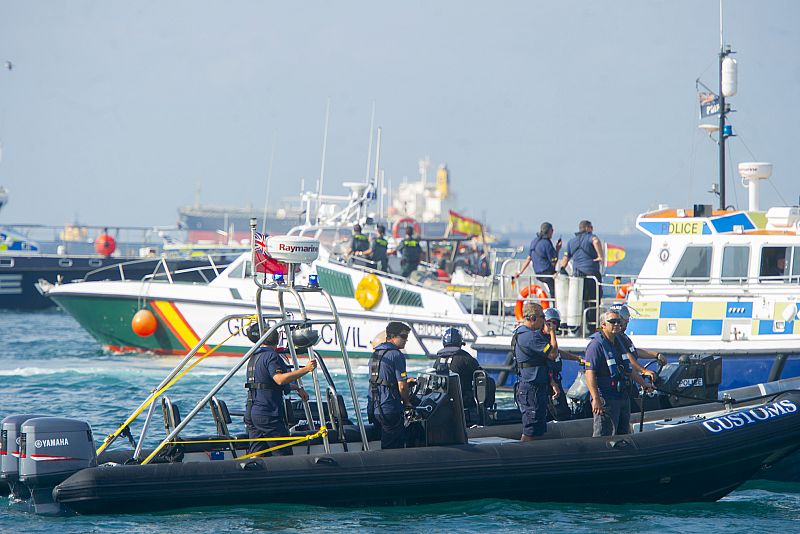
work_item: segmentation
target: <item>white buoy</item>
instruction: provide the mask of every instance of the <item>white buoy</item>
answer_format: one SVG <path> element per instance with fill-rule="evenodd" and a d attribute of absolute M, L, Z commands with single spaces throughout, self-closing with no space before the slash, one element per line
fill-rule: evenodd
<path fill-rule="evenodd" d="M 759 205 L 760 181 L 767 179 L 771 176 L 773 165 L 767 162 L 743 162 L 738 165 L 738 171 L 742 178 L 743 183 L 748 190 L 749 196 L 749 211 L 759 211 Z"/>
<path fill-rule="evenodd" d="M 738 68 L 737 61 L 733 58 L 728 56 L 723 59 L 722 66 L 722 93 L 724 97 L 731 97 L 736 95 L 738 88 Z"/>

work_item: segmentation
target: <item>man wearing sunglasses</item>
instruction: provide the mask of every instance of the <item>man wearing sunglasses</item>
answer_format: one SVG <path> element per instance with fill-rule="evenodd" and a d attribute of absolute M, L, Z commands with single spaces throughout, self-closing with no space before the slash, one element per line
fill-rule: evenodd
<path fill-rule="evenodd" d="M 623 359 L 623 349 L 618 336 L 622 331 L 622 320 L 616 311 L 607 311 L 600 316 L 600 329 L 591 336 L 585 354 L 585 374 L 587 386 L 590 392 L 593 416 L 593 437 L 626 434 L 630 433 L 630 399 L 632 386 L 631 381 L 635 381 L 646 390 L 653 390 L 652 386 L 643 380 L 639 374 L 633 371 L 627 361 Z"/>
<path fill-rule="evenodd" d="M 556 359 L 558 352 L 556 329 L 546 323 L 542 307 L 538 303 L 526 302 L 523 307 L 524 322 L 516 329 L 512 338 L 512 346 L 516 363 L 517 373 L 516 400 L 522 415 L 522 430 L 521 441 L 532 441 L 545 433 L 550 387 L 550 376 L 548 364 Z"/>
<path fill-rule="evenodd" d="M 386 341 L 376 346 L 370 361 L 370 372 L 368 402 L 368 411 L 369 421 L 379 426 L 381 430 L 381 449 L 405 448 L 406 432 L 403 413 L 405 408 L 411 406 L 407 381 L 406 361 L 405 356 L 401 351 L 405 346 L 411 329 L 407 324 L 393 320 L 386 326 Z"/>

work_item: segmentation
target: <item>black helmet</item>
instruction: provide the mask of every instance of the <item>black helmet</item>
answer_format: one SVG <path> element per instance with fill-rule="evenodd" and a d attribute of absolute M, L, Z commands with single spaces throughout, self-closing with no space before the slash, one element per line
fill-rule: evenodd
<path fill-rule="evenodd" d="M 250 341 L 254 344 L 258 342 L 261 337 L 261 334 L 258 322 L 255 322 L 249 326 L 246 331 L 246 335 Z M 278 329 L 275 329 L 270 336 L 269 336 L 264 340 L 264 344 L 269 345 L 277 345 L 280 338 L 280 333 Z"/>
<path fill-rule="evenodd" d="M 444 347 L 451 346 L 459 346 L 459 347 L 464 345 L 463 337 L 460 331 L 456 328 L 451 327 L 446 330 L 442 337 L 442 343 Z"/>
<path fill-rule="evenodd" d="M 544 318 L 546 322 L 555 321 L 560 324 L 561 320 L 561 316 L 559 311 L 555 308 L 548 308 L 544 310 Z"/>
<path fill-rule="evenodd" d="M 310 347 L 316 344 L 320 338 L 319 332 L 309 327 L 303 327 L 292 330 L 292 337 L 296 349 L 301 349 Z"/>

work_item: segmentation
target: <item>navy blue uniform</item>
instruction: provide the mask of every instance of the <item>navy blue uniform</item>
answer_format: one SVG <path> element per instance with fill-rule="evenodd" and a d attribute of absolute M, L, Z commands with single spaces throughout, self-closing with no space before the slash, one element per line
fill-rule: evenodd
<path fill-rule="evenodd" d="M 275 374 L 291 372 L 289 367 L 280 355 L 272 348 L 262 347 L 253 354 L 247 367 L 248 381 L 245 385 L 249 392 L 245 416 L 245 422 L 250 438 L 284 437 L 289 435 L 286 419 L 285 404 L 282 396 L 289 393 L 291 389 L 289 384 L 281 386 L 275 382 L 273 378 Z M 259 441 L 250 443 L 248 453 L 264 450 L 279 444 L 279 442 Z M 291 455 L 292 451 L 289 446 L 266 454 L 285 455 Z"/>
<path fill-rule="evenodd" d="M 370 386 L 368 396 L 368 413 L 370 420 L 381 427 L 381 449 L 401 448 L 405 447 L 405 427 L 403 415 L 404 406 L 398 387 L 398 381 L 405 381 L 407 377 L 405 355 L 393 344 L 388 341 L 377 346 L 370 360 Z"/>
<path fill-rule="evenodd" d="M 594 421 L 593 436 L 604 436 L 618 434 L 626 434 L 630 432 L 630 371 L 623 359 L 623 347 L 617 338 L 612 344 L 602 333 L 598 332 L 591 336 L 584 356 L 586 370 L 594 371 L 598 388 L 604 404 L 604 413 L 600 415 L 594 413 Z"/>
<path fill-rule="evenodd" d="M 555 274 L 555 265 L 557 261 L 557 254 L 554 246 L 549 238 L 542 238 L 537 236 L 530 244 L 529 254 L 534 272 L 538 275 L 551 275 Z M 550 297 L 555 297 L 555 290 L 554 279 L 551 277 L 538 278 L 539 281 L 543 283 L 548 287 Z"/>
<path fill-rule="evenodd" d="M 566 395 L 562 383 L 562 374 L 563 363 L 560 354 L 556 356 L 556 360 L 548 360 L 548 368 L 551 380 L 555 383 L 555 386 L 558 391 L 558 397 L 547 405 L 552 419 L 559 421 L 570 420 L 571 414 L 566 399 Z"/>
<path fill-rule="evenodd" d="M 565 255 L 573 261 L 573 276 L 580 277 L 594 277 L 596 281 L 590 278 L 584 281 L 583 294 L 584 309 L 598 305 L 603 294 L 601 284 L 602 278 L 599 261 L 594 261 L 598 256 L 592 241 L 594 235 L 590 232 L 580 232 L 568 242 Z M 596 324 L 596 309 L 592 308 L 587 314 L 587 322 Z"/>
<path fill-rule="evenodd" d="M 549 391 L 549 379 L 548 356 L 552 350 L 550 343 L 550 337 L 539 330 L 534 331 L 523 324 L 515 330 L 513 343 L 518 375 L 517 400 L 522 415 L 523 433 L 527 436 L 542 436 L 546 431 L 546 425 Z"/>
<path fill-rule="evenodd" d="M 402 277 L 407 277 L 414 271 L 416 270 L 420 262 L 422 250 L 418 240 L 413 238 L 408 238 L 403 240 L 398 248 L 401 254 Z"/>
<path fill-rule="evenodd" d="M 388 241 L 385 237 L 377 236 L 372 239 L 370 247 L 372 252 L 370 258 L 376 265 L 376 269 L 381 271 L 388 272 Z"/>

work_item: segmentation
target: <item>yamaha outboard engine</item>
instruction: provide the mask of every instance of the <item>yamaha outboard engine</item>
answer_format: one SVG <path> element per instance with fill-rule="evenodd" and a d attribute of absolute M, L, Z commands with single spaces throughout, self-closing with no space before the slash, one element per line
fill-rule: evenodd
<path fill-rule="evenodd" d="M 8 484 L 12 498 L 19 500 L 25 500 L 31 497 L 27 487 L 18 482 L 19 466 L 20 429 L 23 423 L 29 419 L 46 416 L 33 414 L 11 415 L 3 419 L 0 425 L 0 479 Z"/>
<path fill-rule="evenodd" d="M 423 426 L 424 434 L 424 446 L 463 444 L 467 442 L 466 427 L 463 402 L 459 376 L 445 368 L 441 368 L 427 371 L 421 375 L 418 380 L 420 387 L 418 394 L 419 402 L 415 408 L 416 413 Z"/>
<path fill-rule="evenodd" d="M 97 462 L 93 438 L 90 426 L 86 422 L 72 419 L 49 417 L 27 419 L 21 426 L 19 454 L 19 481 L 27 486 L 31 494 L 35 512 L 45 514 L 56 514 L 61 512 L 60 505 L 54 502 L 52 495 L 54 487 L 76 472 L 89 467 L 95 467 Z"/>

